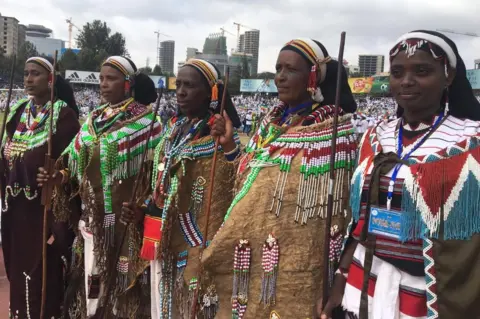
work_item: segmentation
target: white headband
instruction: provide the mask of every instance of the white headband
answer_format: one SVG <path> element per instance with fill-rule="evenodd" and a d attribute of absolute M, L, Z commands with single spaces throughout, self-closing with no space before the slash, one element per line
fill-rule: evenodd
<path fill-rule="evenodd" d="M 193 58 L 190 58 L 185 65 L 188 65 L 193 66 L 200 70 L 204 75 L 209 83 L 213 86 L 219 79 L 219 75 L 216 70 L 214 66 L 209 62 L 205 60 Z M 199 67 L 198 64 L 199 64 L 207 68 L 215 78 L 212 82 L 212 80 L 206 72 Z"/>
<path fill-rule="evenodd" d="M 316 56 L 317 61 L 318 60 L 322 60 L 326 58 L 325 57 L 321 48 L 312 40 L 308 38 L 297 38 L 297 40 L 300 40 L 306 43 L 312 49 Z M 317 65 L 320 69 L 320 83 L 322 83 L 325 79 L 327 71 L 327 67 L 325 63 L 321 63 L 318 65 L 317 63 Z"/>
<path fill-rule="evenodd" d="M 112 56 L 108 58 L 107 59 L 104 63 L 110 63 L 113 61 L 114 61 L 122 65 L 128 73 L 128 75 L 134 75 L 135 73 L 135 71 L 132 65 L 128 60 L 123 57 L 119 56 Z"/>
<path fill-rule="evenodd" d="M 53 66 L 47 59 L 40 57 L 32 57 L 28 59 L 27 59 L 26 63 L 32 62 L 36 62 L 41 63 L 43 67 L 47 69 L 50 73 L 53 72 Z"/>
<path fill-rule="evenodd" d="M 445 40 L 438 36 L 427 33 L 421 32 L 414 32 L 408 33 L 403 35 L 397 40 L 395 46 L 409 39 L 422 39 L 432 43 L 440 47 L 447 55 L 448 60 L 451 67 L 456 68 L 457 62 L 456 54 L 454 52 L 452 48 Z"/>

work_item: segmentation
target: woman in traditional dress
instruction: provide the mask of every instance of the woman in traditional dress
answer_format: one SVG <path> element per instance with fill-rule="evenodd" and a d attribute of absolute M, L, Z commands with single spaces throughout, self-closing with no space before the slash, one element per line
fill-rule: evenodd
<path fill-rule="evenodd" d="M 113 312 L 116 318 L 138 318 L 149 317 L 150 306 L 147 268 L 149 264 L 139 258 L 142 234 L 141 223 L 131 223 L 125 231 L 125 223 L 119 223 L 123 203 L 129 201 L 135 180 L 141 168 L 145 164 L 145 177 L 151 169 L 152 161 L 151 155 L 144 164 L 141 160 L 146 147 L 151 154 L 160 139 L 161 128 L 159 123 L 155 123 L 149 143 L 146 141 L 150 131 L 150 124 L 155 117 L 149 105 L 157 99 L 154 83 L 148 76 L 138 72 L 133 62 L 127 58 L 112 55 L 103 63 L 100 74 L 100 92 L 107 104 L 100 106 L 90 114 L 80 131 L 57 163 L 57 171 L 54 178 L 57 184 L 54 203 L 54 213 L 64 219 L 75 215 L 76 201 L 70 200 L 71 195 L 79 194 L 81 199 L 81 220 L 72 221 L 78 232 L 74 245 L 76 259 L 67 302 L 71 318 L 87 318 L 102 310 L 108 319 Z M 139 186 L 138 197 L 151 192 L 146 177 Z M 37 178 L 42 182 L 48 179 L 42 170 Z M 113 287 L 105 287 L 109 276 L 115 276 L 112 281 Z M 122 234 L 126 231 L 127 236 L 120 248 Z M 121 250 L 120 259 L 116 260 L 117 249 Z M 77 295 L 76 302 L 72 303 L 73 295 Z"/>
<path fill-rule="evenodd" d="M 330 262 L 322 259 L 324 238 L 329 164 L 337 69 L 343 65 L 331 59 L 323 44 L 310 39 L 295 39 L 286 44 L 281 50 L 277 60 L 275 82 L 282 103 L 265 116 L 259 128 L 246 147 L 246 155 L 239 154 L 238 180 L 242 183 L 228 211 L 223 225 L 204 253 L 203 258 L 204 267 L 218 293 L 219 307 L 217 318 L 311 318 L 322 284 L 322 277 L 325 264 Z M 346 72 L 342 70 L 342 92 L 335 167 L 337 179 L 333 215 L 333 225 L 337 242 L 344 230 L 344 221 L 347 211 L 348 185 L 355 152 L 355 138 L 349 115 L 344 112 L 355 112 L 356 105 L 347 82 Z M 218 116 L 211 133 L 220 137 L 220 142 L 226 152 L 232 152 L 232 129 L 229 118 Z"/>
<path fill-rule="evenodd" d="M 389 123 L 381 123 L 367 132 L 361 143 L 358 164 L 352 178 L 351 203 L 353 218 L 350 237 L 346 244 L 335 280 L 333 292 L 322 318 L 328 318 L 332 307 L 342 304 L 352 318 L 406 319 L 419 318 L 480 318 L 480 284 L 480 218 L 478 214 L 480 205 L 479 163 L 480 159 L 480 106 L 467 79 L 465 66 L 454 43 L 442 34 L 430 31 L 415 31 L 401 36 L 390 52 L 390 88 L 398 104 L 398 119 Z"/>
<path fill-rule="evenodd" d="M 41 203 L 41 190 L 36 181 L 37 170 L 45 164 L 45 155 L 47 151 L 50 122 L 51 90 L 55 90 L 55 100 L 53 104 L 53 123 L 52 158 L 58 158 L 79 130 L 78 113 L 72 89 L 63 78 L 54 71 L 51 61 L 38 57 L 32 57 L 26 61 L 24 72 L 24 85 L 29 98 L 20 100 L 11 108 L 7 118 L 6 132 L 2 144 L 2 173 L 1 177 L 2 193 L 2 245 L 7 276 L 10 283 L 10 318 L 40 318 L 42 277 L 43 207 Z M 64 285 L 63 276 L 70 255 L 68 251 L 73 239 L 73 234 L 68 231 L 68 224 L 50 217 L 48 228 L 47 265 L 47 294 L 45 312 L 45 318 L 59 318 L 63 299 Z M 55 75 L 55 85 L 52 89 L 52 79 Z"/>
<path fill-rule="evenodd" d="M 219 112 L 224 86 L 220 80 L 220 72 L 212 63 L 199 59 L 190 59 L 179 71 L 176 80 L 176 91 L 178 107 L 178 115 L 170 119 L 163 136 L 155 151 L 155 164 L 152 185 L 155 191 L 147 207 L 144 223 L 144 239 L 141 255 L 144 259 L 151 261 L 151 278 L 152 318 L 164 318 L 189 319 L 197 284 L 197 277 L 199 270 L 199 255 L 207 222 L 205 214 L 207 196 L 215 142 L 210 133 L 210 125 L 214 115 Z M 234 167 L 227 159 L 229 153 L 221 153 L 217 161 L 215 179 L 213 189 L 212 212 L 209 221 L 208 240 L 212 239 L 222 222 L 226 211 L 233 197 Z M 200 294 L 201 300 L 205 300 L 200 310 L 203 318 L 214 318 L 217 306 L 214 291 L 208 290 Z M 233 120 L 234 126 L 239 127 L 240 121 L 228 93 L 225 102 L 226 111 Z M 234 148 L 240 142 L 236 135 L 233 140 Z M 130 212 L 131 218 L 135 214 Z"/>

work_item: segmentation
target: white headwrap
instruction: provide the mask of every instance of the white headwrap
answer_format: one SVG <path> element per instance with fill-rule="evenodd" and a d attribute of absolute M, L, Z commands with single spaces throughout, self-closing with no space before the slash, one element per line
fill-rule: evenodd
<path fill-rule="evenodd" d="M 136 71 L 134 67 L 130 61 L 123 57 L 119 56 L 112 56 L 108 58 L 107 59 L 103 64 L 109 64 L 113 65 L 121 72 L 126 76 L 130 76 L 135 75 Z"/>
<path fill-rule="evenodd" d="M 26 63 L 32 63 L 30 62 L 36 63 L 40 65 L 45 68 L 45 69 L 51 73 L 54 69 L 53 65 L 46 59 L 41 57 L 32 57 L 28 59 L 27 59 Z"/>

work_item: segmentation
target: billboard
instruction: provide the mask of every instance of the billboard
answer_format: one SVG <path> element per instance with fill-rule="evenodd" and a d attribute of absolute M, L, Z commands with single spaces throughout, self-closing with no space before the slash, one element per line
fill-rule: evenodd
<path fill-rule="evenodd" d="M 467 77 L 471 85 L 474 90 L 480 89 L 480 69 L 470 69 L 472 70 L 467 70 Z"/>
<path fill-rule="evenodd" d="M 66 70 L 65 75 L 65 79 L 72 83 L 90 84 L 94 84 L 99 85 L 100 81 L 99 79 L 100 77 L 100 73 L 98 72 L 79 71 L 75 70 Z"/>
<path fill-rule="evenodd" d="M 161 88 L 165 89 L 166 87 L 166 77 L 164 76 L 160 76 L 150 75 L 149 77 L 151 78 L 154 83 L 156 88 Z"/>
<path fill-rule="evenodd" d="M 386 94 L 390 92 L 389 76 L 383 75 L 381 76 L 374 76 L 373 79 L 372 87 L 371 88 L 370 93 L 375 94 Z"/>
<path fill-rule="evenodd" d="M 176 77 L 169 77 L 168 80 L 168 89 L 171 90 L 176 90 Z"/>
<path fill-rule="evenodd" d="M 65 74 L 65 78 L 71 83 L 88 84 L 93 84 L 100 85 L 100 72 L 76 71 L 78 70 L 66 70 Z M 151 75 L 150 77 L 155 84 L 155 87 L 158 88 L 160 87 L 165 88 L 166 82 L 166 76 L 155 76 Z"/>
<path fill-rule="evenodd" d="M 240 88 L 240 92 L 261 93 L 276 93 L 278 92 L 273 79 L 264 79 L 266 80 L 258 79 L 241 79 Z"/>
<path fill-rule="evenodd" d="M 349 78 L 348 81 L 349 85 L 353 94 L 367 94 L 371 91 L 373 83 L 373 79 L 372 77 L 369 77 L 365 78 Z"/>

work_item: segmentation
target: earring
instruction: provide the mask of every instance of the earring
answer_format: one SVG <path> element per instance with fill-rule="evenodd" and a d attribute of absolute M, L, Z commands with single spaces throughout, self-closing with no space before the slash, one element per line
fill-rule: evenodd
<path fill-rule="evenodd" d="M 444 116 L 447 116 L 449 111 L 449 91 L 448 86 L 446 86 L 445 91 L 445 101 Z"/>
<path fill-rule="evenodd" d="M 50 90 L 52 86 L 52 82 L 50 80 L 48 83 L 48 87 Z"/>

